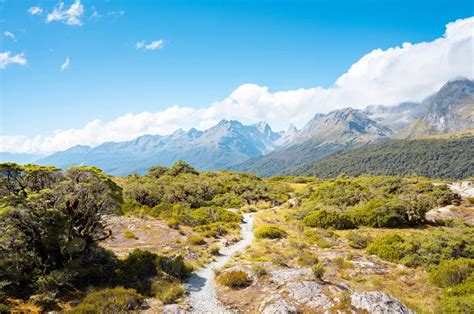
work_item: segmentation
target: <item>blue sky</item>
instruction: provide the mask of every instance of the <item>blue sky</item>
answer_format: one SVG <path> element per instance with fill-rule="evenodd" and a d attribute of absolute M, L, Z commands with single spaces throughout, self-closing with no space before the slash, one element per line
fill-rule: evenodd
<path fill-rule="evenodd" d="M 0 70 L 1 88 L 1 136 L 48 136 L 56 130 L 79 129 L 95 119 L 110 121 L 127 113 L 160 112 L 174 105 L 192 108 L 202 108 L 223 100 L 245 83 L 268 87 L 271 92 L 313 88 L 318 86 L 328 88 L 358 60 L 376 48 L 385 49 L 400 46 L 405 42 L 415 43 L 432 41 L 443 36 L 447 23 L 473 15 L 473 1 L 236 1 L 94 1 L 82 0 L 83 14 L 78 17 L 81 25 L 70 25 L 62 21 L 47 21 L 47 15 L 57 8 L 59 1 L 26 1 L 3 0 L 1 4 L 0 21 L 1 34 L 0 53 L 23 54 L 27 64 L 9 64 Z M 162 48 L 154 50 L 137 49 L 136 44 L 143 41 L 147 44 L 157 40 L 163 40 Z M 38 7 L 43 10 L 41 15 L 28 14 L 30 7 Z M 68 9 L 75 1 L 64 1 L 63 9 Z M 66 59 L 69 58 L 69 68 L 60 70 Z M 8 31 L 15 37 L 4 36 Z"/>

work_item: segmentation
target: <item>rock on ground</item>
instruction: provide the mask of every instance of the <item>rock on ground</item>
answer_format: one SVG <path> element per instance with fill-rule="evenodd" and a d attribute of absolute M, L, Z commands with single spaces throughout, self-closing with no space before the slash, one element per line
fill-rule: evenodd
<path fill-rule="evenodd" d="M 176 304 L 172 304 L 168 305 L 165 305 L 163 309 L 163 313 L 166 314 L 185 314 L 192 313 L 188 311 L 183 309 L 179 306 Z"/>
<path fill-rule="evenodd" d="M 404 314 L 416 314 L 412 311 L 403 304 L 397 300 L 390 297 L 386 293 L 375 291 L 377 292 L 369 292 L 353 293 L 351 296 L 351 302 L 352 306 L 358 309 L 362 309 L 375 314 L 393 314 L 397 313 Z"/>
<path fill-rule="evenodd" d="M 297 280 L 304 277 L 311 276 L 311 270 L 307 268 L 303 268 L 305 269 L 292 269 L 278 270 L 271 272 L 271 277 L 273 282 L 278 284 L 282 284 L 286 282 L 291 281 Z"/>
<path fill-rule="evenodd" d="M 296 307 L 283 299 L 281 295 L 277 294 L 271 294 L 263 301 L 261 306 L 259 312 L 263 314 L 295 314 L 298 312 Z"/>
<path fill-rule="evenodd" d="M 323 285 L 312 281 L 303 281 L 301 282 L 295 282 L 289 285 L 287 289 L 290 297 L 300 304 L 311 308 L 328 309 L 334 305 L 327 296 L 322 292 Z"/>

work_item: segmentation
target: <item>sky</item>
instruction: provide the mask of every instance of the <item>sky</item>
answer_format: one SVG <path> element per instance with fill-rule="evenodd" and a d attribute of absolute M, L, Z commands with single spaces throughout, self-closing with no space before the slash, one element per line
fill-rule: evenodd
<path fill-rule="evenodd" d="M 461 77 L 474 78 L 474 1 L 432 0 L 294 1 L 163 1 L 21 0 L 0 0 L 0 151 L 49 154 L 79 144 L 96 146 L 104 142 L 129 140 L 144 134 L 168 134 L 179 128 L 207 129 L 222 119 L 236 119 L 247 124 L 265 120 L 276 130 L 287 129 L 291 123 L 300 128 L 316 113 L 347 107 L 363 108 L 373 104 L 394 105 L 403 101 L 419 101 L 438 90 L 446 81 Z"/>

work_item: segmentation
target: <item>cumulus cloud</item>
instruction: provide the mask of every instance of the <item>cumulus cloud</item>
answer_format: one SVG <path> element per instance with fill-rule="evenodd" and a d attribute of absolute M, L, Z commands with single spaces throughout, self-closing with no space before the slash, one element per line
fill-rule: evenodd
<path fill-rule="evenodd" d="M 41 15 L 43 11 L 43 9 L 39 7 L 35 6 L 33 7 L 31 7 L 28 9 L 28 13 L 34 15 Z"/>
<path fill-rule="evenodd" d="M 82 18 L 84 11 L 83 5 L 81 4 L 80 0 L 77 0 L 66 10 L 64 2 L 59 2 L 53 10 L 52 12 L 47 15 L 46 20 L 47 23 L 54 21 L 60 21 L 68 25 L 81 26 L 82 24 L 81 18 Z"/>
<path fill-rule="evenodd" d="M 6 31 L 5 30 L 4 35 L 5 37 L 10 38 L 14 41 L 16 42 L 15 36 L 12 32 Z"/>
<path fill-rule="evenodd" d="M 267 121 L 275 129 L 285 129 L 291 124 L 301 127 L 317 112 L 325 112 L 349 106 L 360 108 L 373 104 L 394 105 L 404 101 L 419 101 L 438 90 L 445 82 L 458 77 L 466 77 L 474 79 L 473 40 L 474 17 L 447 24 L 444 36 L 432 41 L 417 43 L 404 43 L 400 46 L 384 50 L 376 49 L 365 55 L 350 67 L 346 73 L 342 74 L 330 88 L 314 87 L 314 88 L 272 92 L 268 87 L 251 84 L 241 85 L 223 100 L 198 109 L 188 107 L 174 106 L 160 112 L 152 113 L 127 114 L 114 120 L 106 122 L 99 120 L 92 121 L 83 128 L 59 131 L 50 136 L 39 136 L 31 138 L 14 136 L 0 138 L 0 151 L 29 152 L 48 153 L 65 149 L 78 144 L 82 144 L 95 146 L 106 141 L 118 141 L 129 140 L 144 134 L 168 134 L 179 128 L 187 129 L 193 127 L 205 129 L 215 124 L 222 119 L 236 119 L 244 123 L 253 123 L 263 120 Z M 139 49 L 145 49 L 146 43 L 142 44 Z"/>
<path fill-rule="evenodd" d="M 11 54 L 9 50 L 4 52 L 0 52 L 0 69 L 4 69 L 8 64 L 15 64 L 26 65 L 27 61 L 23 53 L 14 55 Z M 1 137 L 0 139 L 0 146 L 1 144 Z"/>
<path fill-rule="evenodd" d="M 146 44 L 144 40 L 135 44 L 136 49 L 151 50 L 158 50 L 164 47 L 164 40 L 160 39 L 157 40 L 150 42 L 152 43 Z"/>
<path fill-rule="evenodd" d="M 61 66 L 61 71 L 65 71 L 65 70 L 69 69 L 70 64 L 70 60 L 68 56 L 65 61 Z"/>

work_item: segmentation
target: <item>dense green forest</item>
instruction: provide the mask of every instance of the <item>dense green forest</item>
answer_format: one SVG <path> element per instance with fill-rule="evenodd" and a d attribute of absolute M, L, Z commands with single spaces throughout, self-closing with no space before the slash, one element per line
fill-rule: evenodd
<path fill-rule="evenodd" d="M 460 138 L 435 138 L 408 140 L 390 140 L 346 151 L 339 152 L 323 158 L 311 164 L 303 166 L 294 172 L 294 174 L 327 178 L 336 177 L 341 174 L 346 174 L 352 176 L 357 176 L 365 174 L 378 175 L 415 175 L 434 178 L 449 178 L 460 179 L 474 176 L 474 137 L 462 137 Z"/>

